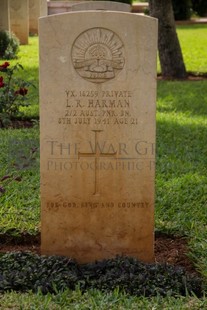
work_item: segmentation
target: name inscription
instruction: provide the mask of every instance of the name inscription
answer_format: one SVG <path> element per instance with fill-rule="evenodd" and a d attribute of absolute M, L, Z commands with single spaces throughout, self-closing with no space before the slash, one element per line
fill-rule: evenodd
<path fill-rule="evenodd" d="M 64 104 L 65 108 L 64 112 L 58 119 L 58 124 L 67 125 L 138 125 L 138 119 L 133 117 L 132 109 L 133 105 L 133 92 L 128 90 L 109 90 L 105 91 L 85 90 L 74 90 L 67 89 L 65 92 L 65 102 Z"/>

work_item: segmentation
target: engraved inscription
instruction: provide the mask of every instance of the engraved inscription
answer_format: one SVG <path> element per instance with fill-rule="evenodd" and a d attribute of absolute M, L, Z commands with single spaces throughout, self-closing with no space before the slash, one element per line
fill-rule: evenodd
<path fill-rule="evenodd" d="M 133 112 L 134 100 L 133 91 L 123 89 L 121 90 L 104 90 L 82 89 L 77 90 L 73 89 L 66 89 L 64 92 L 65 99 L 64 101 L 65 109 L 63 114 L 58 116 L 58 124 L 67 125 L 89 125 L 93 126 L 100 125 L 138 125 L 138 119 L 133 116 Z"/>
<path fill-rule="evenodd" d="M 89 202 L 91 201 L 83 202 L 72 202 L 64 201 L 60 202 L 54 201 L 48 201 L 46 207 L 46 208 L 50 210 L 57 211 L 62 208 L 65 209 L 79 209 L 77 208 L 84 209 L 89 209 L 91 210 L 99 208 L 100 209 L 110 209 L 114 208 L 125 209 L 131 209 L 129 210 L 136 209 L 146 209 L 150 208 L 151 204 L 152 203 L 144 201 L 134 202 L 133 201 L 127 202 Z"/>
<path fill-rule="evenodd" d="M 72 48 L 72 59 L 73 65 L 75 69 L 81 77 L 91 82 L 96 83 L 102 83 L 114 78 L 119 72 L 123 69 L 125 60 L 124 55 L 124 50 L 123 43 L 119 37 L 112 31 L 108 29 L 102 28 L 92 28 L 85 31 L 78 36 L 74 42 Z"/>

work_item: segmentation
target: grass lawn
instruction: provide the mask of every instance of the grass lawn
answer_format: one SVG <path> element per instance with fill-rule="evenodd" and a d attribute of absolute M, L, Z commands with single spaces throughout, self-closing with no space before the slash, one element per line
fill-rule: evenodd
<path fill-rule="evenodd" d="M 207 300 L 204 298 L 200 299 L 187 297 L 185 298 L 162 298 L 158 297 L 150 298 L 127 296 L 117 290 L 112 293 L 105 294 L 95 290 L 87 292 L 83 294 L 77 289 L 76 291 L 65 291 L 56 295 L 49 294 L 43 295 L 39 293 L 34 295 L 31 292 L 23 294 L 14 292 L 5 294 L 0 296 L 1 309 L 5 309 L 40 310 L 69 310 L 67 309 L 76 310 L 139 310 L 137 309 L 144 310 L 187 310 L 191 309 L 194 310 L 207 309 Z"/>
<path fill-rule="evenodd" d="M 207 26 L 205 23 L 205 25 L 183 26 L 181 26 L 177 27 L 178 36 L 180 41 L 181 46 L 184 60 L 186 66 L 186 70 L 189 71 L 197 73 L 203 73 L 203 72 L 207 73 Z"/>
<path fill-rule="evenodd" d="M 156 207 L 155 226 L 157 231 L 170 234 L 189 237 L 189 255 L 203 276 L 207 281 L 207 225 L 207 148 L 206 144 L 207 138 L 207 80 L 201 81 L 158 81 L 157 110 L 157 138 L 156 199 Z M 1 152 L 0 161 L 0 234 L 5 233 L 15 235 L 25 232 L 36 234 L 39 230 L 40 203 L 39 194 L 39 128 L 37 127 L 31 129 L 5 130 L 0 130 L 0 148 Z M 90 291 L 82 295 L 78 289 L 74 292 L 68 291 L 60 293 L 55 296 L 48 294 L 44 296 L 40 294 L 35 295 L 31 293 L 19 294 L 14 292 L 0 295 L 0 302 L 2 309 L 139 309 L 207 309 L 207 298 L 200 299 L 187 297 L 173 298 L 162 298 L 158 297 L 149 299 L 127 296 L 117 291 L 109 294 L 104 294 L 97 291 Z M 201 72 L 207 72 L 207 25 L 203 26 L 178 26 L 178 33 L 188 71 Z M 29 46 L 21 46 L 18 62 L 25 68 L 24 77 L 33 81 L 38 87 L 38 37 L 31 37 Z M 32 105 L 24 110 L 25 117 L 36 118 L 38 114 L 38 89 L 32 91 Z M 17 63 L 14 59 L 11 63 Z"/>
<path fill-rule="evenodd" d="M 177 32 L 182 51 L 183 56 L 187 72 L 193 72 L 196 74 L 203 73 L 207 73 L 207 24 L 199 25 L 177 26 Z M 158 60 L 158 72 L 160 72 L 160 65 Z"/>

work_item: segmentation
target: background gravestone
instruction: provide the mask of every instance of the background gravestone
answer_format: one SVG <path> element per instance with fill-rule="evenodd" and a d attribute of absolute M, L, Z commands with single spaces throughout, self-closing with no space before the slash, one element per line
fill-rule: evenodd
<path fill-rule="evenodd" d="M 38 18 L 43 16 L 47 16 L 47 0 L 29 0 L 29 32 L 32 34 L 38 34 Z"/>
<path fill-rule="evenodd" d="M 9 0 L 1 0 L 0 3 L 0 31 L 3 30 L 8 30 L 9 32 L 10 28 L 10 22 L 9 5 Z"/>
<path fill-rule="evenodd" d="M 10 0 L 10 19 L 11 29 L 19 39 L 20 40 L 20 44 L 28 44 L 29 30 L 29 9 L 28 0 Z"/>
<path fill-rule="evenodd" d="M 80 0 L 78 1 L 48 1 L 48 15 L 63 13 L 70 12 L 71 10 L 72 5 L 73 5 L 79 2 Z"/>
<path fill-rule="evenodd" d="M 117 11 L 130 12 L 131 10 L 131 6 L 127 4 L 118 2 L 108 1 L 85 1 L 71 6 L 71 11 L 75 11 L 94 10 L 104 10 Z"/>
<path fill-rule="evenodd" d="M 41 121 L 41 220 L 42 254 L 56 254 L 70 256 L 81 262 L 86 262 L 111 257 L 117 254 L 133 256 L 145 261 L 154 261 L 154 179 L 156 70 L 157 26 L 157 19 L 128 13 L 97 11 L 89 12 L 76 12 L 40 18 L 40 81 Z"/>

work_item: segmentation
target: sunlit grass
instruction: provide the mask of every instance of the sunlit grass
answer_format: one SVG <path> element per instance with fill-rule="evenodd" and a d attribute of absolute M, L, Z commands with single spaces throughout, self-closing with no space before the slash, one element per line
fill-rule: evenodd
<path fill-rule="evenodd" d="M 188 72 L 192 72 L 198 74 L 207 73 L 207 24 L 202 25 L 197 25 L 177 26 L 176 28 L 183 55 L 185 65 Z M 158 72 L 160 72 L 160 64 L 158 58 Z"/>
<path fill-rule="evenodd" d="M 186 66 L 187 71 L 191 71 L 197 73 L 202 73 L 207 72 L 207 25 L 205 24 L 206 25 L 180 26 L 177 27 L 177 31 L 181 46 L 185 64 Z"/>

